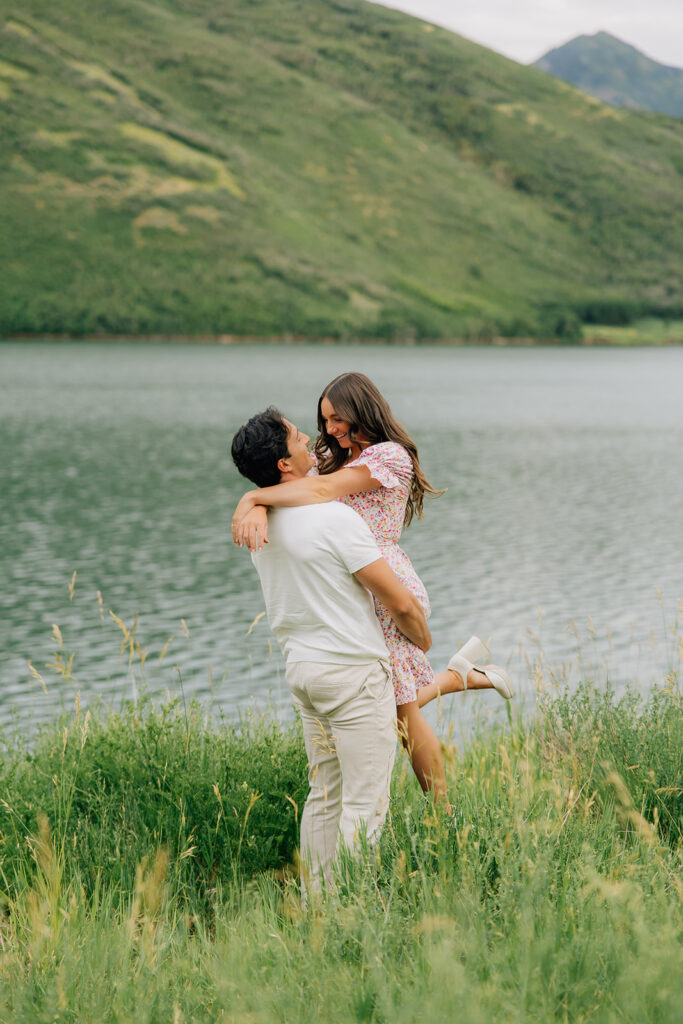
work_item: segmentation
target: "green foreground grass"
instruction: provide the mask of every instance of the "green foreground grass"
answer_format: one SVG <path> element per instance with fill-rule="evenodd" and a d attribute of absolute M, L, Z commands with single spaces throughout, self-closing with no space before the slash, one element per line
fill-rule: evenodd
<path fill-rule="evenodd" d="M 585 689 L 544 702 L 533 721 L 477 735 L 466 752 L 445 748 L 457 826 L 421 796 L 403 757 L 394 772 L 391 815 L 379 847 L 340 866 L 338 895 L 309 910 L 301 910 L 295 868 L 298 817 L 306 795 L 305 760 L 299 729 L 260 719 L 215 723 L 199 705 L 129 706 L 121 714 L 76 714 L 43 731 L 28 749 L 17 739 L 6 739 L 0 759 L 0 1018 L 7 1022 L 306 1021 L 671 1021 L 678 1020 L 683 992 L 681 965 L 681 856 L 683 725 L 680 692 L 674 677 L 645 701 Z"/>

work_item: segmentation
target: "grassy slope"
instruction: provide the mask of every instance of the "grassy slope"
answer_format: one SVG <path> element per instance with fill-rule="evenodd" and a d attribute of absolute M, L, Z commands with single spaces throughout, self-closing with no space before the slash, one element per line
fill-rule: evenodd
<path fill-rule="evenodd" d="M 547 334 L 572 328 L 572 310 L 594 319 L 640 307 L 675 310 L 683 304 L 680 244 L 683 216 L 678 198 L 683 157 L 683 126 L 666 118 L 612 110 L 540 72 L 516 64 L 449 33 L 361 0 L 185 0 L 92 0 L 87 4 L 29 0 L 6 16 L 0 40 L 0 123 L 6 144 L 0 173 L 3 274 L 0 283 L 0 331 L 362 334 L 435 336 L 495 332 Z"/>

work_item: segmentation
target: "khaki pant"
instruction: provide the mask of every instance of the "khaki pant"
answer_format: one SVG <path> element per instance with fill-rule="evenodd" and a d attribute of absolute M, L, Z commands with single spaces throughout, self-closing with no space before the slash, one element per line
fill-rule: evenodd
<path fill-rule="evenodd" d="M 370 842 L 378 838 L 388 810 L 390 781 L 397 741 L 395 699 L 390 670 L 379 662 L 361 665 L 348 665 L 296 662 L 287 665 L 286 678 L 302 722 L 309 767 L 310 789 L 301 820 L 302 895 L 306 894 L 306 880 L 311 890 L 320 890 L 321 877 L 332 887 L 332 866 L 338 851 L 344 846 L 351 849 L 362 831 Z"/>

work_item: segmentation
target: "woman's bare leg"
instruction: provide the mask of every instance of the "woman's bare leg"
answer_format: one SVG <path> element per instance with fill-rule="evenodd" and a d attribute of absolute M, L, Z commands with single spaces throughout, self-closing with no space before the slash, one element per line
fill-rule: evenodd
<path fill-rule="evenodd" d="M 431 727 L 423 717 L 417 700 L 409 703 L 397 706 L 398 726 L 402 742 L 409 755 L 413 769 L 424 792 L 433 791 L 435 803 L 443 800 L 448 803 L 444 764 L 440 744 Z"/>
<path fill-rule="evenodd" d="M 429 702 L 445 694 L 461 692 L 465 689 L 461 675 L 453 670 L 447 670 L 443 672 L 435 674 L 433 682 L 418 689 L 417 694 L 417 702 L 420 708 L 424 707 Z M 467 681 L 467 689 L 475 690 L 482 689 L 492 689 L 493 685 L 485 674 L 473 668 L 468 674 Z"/>

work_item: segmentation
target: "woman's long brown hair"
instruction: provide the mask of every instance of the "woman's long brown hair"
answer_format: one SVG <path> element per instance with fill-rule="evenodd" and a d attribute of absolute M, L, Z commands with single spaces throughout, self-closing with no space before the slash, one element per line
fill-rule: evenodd
<path fill-rule="evenodd" d="M 341 447 L 336 439 L 326 432 L 321 407 L 322 400 L 327 398 L 340 418 L 349 422 L 349 438 L 354 442 L 360 431 L 372 444 L 386 442 L 396 442 L 408 452 L 413 465 L 413 476 L 403 524 L 408 527 L 414 516 L 422 518 L 425 495 L 436 496 L 445 492 L 434 489 L 427 480 L 420 466 L 417 447 L 400 423 L 394 417 L 386 400 L 368 377 L 358 372 L 347 372 L 336 377 L 324 390 L 318 402 L 318 419 L 319 435 L 315 444 L 319 472 L 326 475 L 344 467 L 349 457 L 349 451 Z"/>

